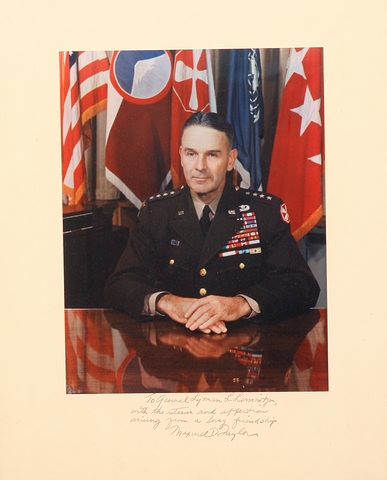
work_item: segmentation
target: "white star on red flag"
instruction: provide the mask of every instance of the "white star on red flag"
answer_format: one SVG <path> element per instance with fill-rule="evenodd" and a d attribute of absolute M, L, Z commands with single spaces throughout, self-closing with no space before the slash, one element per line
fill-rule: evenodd
<path fill-rule="evenodd" d="M 305 79 L 306 79 L 303 63 L 302 63 L 305 56 L 309 48 L 304 48 L 298 52 L 294 47 L 290 51 L 287 68 L 286 76 L 285 81 L 285 86 L 295 72 Z"/>
<path fill-rule="evenodd" d="M 298 107 L 292 109 L 290 110 L 296 113 L 302 117 L 300 132 L 301 137 L 311 122 L 313 122 L 321 126 L 322 124 L 319 110 L 320 110 L 321 99 L 314 100 L 311 94 L 308 86 L 307 85 L 304 99 L 304 103 Z"/>
<path fill-rule="evenodd" d="M 321 152 L 320 154 L 306 158 L 309 160 L 317 164 L 321 165 L 322 163 L 322 157 Z"/>
<path fill-rule="evenodd" d="M 323 132 L 324 115 L 323 84 L 323 48 L 295 48 L 289 51 L 288 69 L 282 97 L 273 149 L 267 190 L 277 195 L 286 202 L 292 219 L 291 226 L 291 231 L 297 241 L 309 232 L 319 221 L 323 214 L 322 186 L 324 157 L 323 146 L 324 137 Z"/>

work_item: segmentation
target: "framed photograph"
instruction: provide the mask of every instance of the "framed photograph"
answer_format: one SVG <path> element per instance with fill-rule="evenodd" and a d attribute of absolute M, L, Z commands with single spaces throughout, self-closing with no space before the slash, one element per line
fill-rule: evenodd
<path fill-rule="evenodd" d="M 114 478 L 221 478 L 225 480 L 256 474 L 273 479 L 386 478 L 385 448 L 385 282 L 383 266 L 387 227 L 383 212 L 385 185 L 385 87 L 387 79 L 385 34 L 386 12 L 382 1 L 372 0 L 367 6 L 335 1 L 319 5 L 308 2 L 243 3 L 230 6 L 216 2 L 186 6 L 176 2 L 127 3 L 65 2 L 15 2 L 3 8 L 2 93 L 3 208 L 2 225 L 3 320 L 2 365 L 2 436 L 1 479 Z M 265 194 L 270 191 L 273 155 L 282 151 L 275 139 L 287 90 L 299 83 L 305 87 L 302 96 L 289 109 L 288 120 L 297 119 L 302 138 L 311 131 L 322 133 L 321 152 L 309 152 L 307 165 L 321 177 L 322 199 L 306 215 L 313 225 L 301 221 L 297 245 L 322 289 L 313 311 L 319 316 L 265 326 L 248 321 L 249 331 L 231 327 L 225 336 L 189 333 L 165 319 L 128 322 L 129 314 L 106 308 L 102 299 L 103 286 L 118 262 L 144 198 L 178 189 L 179 172 L 172 169 L 163 143 L 154 141 L 162 130 L 171 129 L 172 113 L 158 126 L 138 112 L 156 107 L 147 97 L 162 104 L 180 91 L 173 83 L 177 54 L 193 48 L 210 53 L 217 112 L 227 117 L 231 50 L 258 49 L 262 76 L 252 75 L 253 85 L 262 87 L 263 107 L 260 142 L 260 174 L 253 176 L 241 157 L 231 178 L 233 186 Z M 73 112 L 81 127 L 78 165 L 83 165 L 82 175 L 63 160 L 64 68 L 76 60 L 76 83 L 80 75 L 79 62 L 96 52 L 105 54 L 97 60 L 106 79 L 100 89 L 91 87 L 91 104 Z M 128 104 L 137 115 L 129 115 L 131 128 L 147 126 L 152 132 L 152 143 L 133 136 L 128 151 L 150 150 L 146 162 L 160 154 L 157 170 L 139 161 L 125 179 L 111 157 L 120 142 L 110 143 L 122 106 Z M 165 50 L 158 60 L 171 71 L 149 95 L 120 82 L 121 52 L 154 52 L 159 47 Z M 322 55 L 322 101 L 309 81 L 308 56 L 312 52 Z M 284 199 L 283 222 L 290 218 L 292 227 L 299 221 L 291 210 L 292 199 Z M 120 101 L 113 112 L 109 108 L 109 87 Z M 179 68 L 183 78 L 196 70 L 184 61 Z M 132 79 L 143 80 L 150 57 Z M 291 50 L 302 63 L 289 71 Z M 190 368 L 188 346 L 196 356 L 196 370 Z M 203 82 L 202 65 L 197 64 L 196 83 Z M 278 164 L 283 179 L 295 173 Z M 219 372 L 217 360 L 223 358 L 226 369 Z M 117 64 L 116 76 L 109 75 L 112 64 Z M 212 357 L 198 358 L 210 348 Z M 309 105 L 308 116 L 303 115 L 302 105 Z M 166 378 L 165 364 L 173 376 Z M 94 92 L 103 96 L 94 103 Z M 128 181 L 141 178 L 137 186 Z"/>

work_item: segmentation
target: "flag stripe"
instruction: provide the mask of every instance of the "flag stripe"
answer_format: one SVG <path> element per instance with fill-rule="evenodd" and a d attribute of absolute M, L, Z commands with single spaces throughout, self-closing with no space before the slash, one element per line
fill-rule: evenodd
<path fill-rule="evenodd" d="M 107 72 L 109 64 L 106 52 L 60 52 L 61 99 L 62 165 L 63 191 L 68 196 L 68 204 L 74 205 L 80 202 L 85 191 L 84 147 L 87 146 L 83 140 L 83 128 L 89 119 L 106 108 L 107 90 Z"/>
<path fill-rule="evenodd" d="M 103 85 L 90 92 L 82 98 L 81 104 L 82 110 L 82 124 L 84 125 L 87 121 L 101 111 L 105 110 L 107 106 L 107 85 Z"/>
<path fill-rule="evenodd" d="M 79 76 L 81 101 L 82 123 L 83 125 L 91 118 L 107 108 L 107 81 L 109 66 L 109 61 L 105 52 L 96 52 L 82 52 L 79 57 Z"/>
<path fill-rule="evenodd" d="M 80 61 L 85 59 L 80 56 L 79 67 L 79 78 L 80 82 L 86 84 L 86 82 L 95 82 L 96 84 L 106 82 L 107 73 L 109 68 L 109 62 L 107 56 L 103 59 L 98 59 L 94 60 L 90 59 L 90 63 L 84 64 Z"/>
<path fill-rule="evenodd" d="M 80 84 L 80 89 L 82 97 L 82 102 L 85 102 L 85 99 L 90 98 L 93 94 L 97 98 L 106 98 L 107 94 L 107 84 L 101 76 L 99 76 L 98 79 L 90 77 L 84 82 Z"/>
<path fill-rule="evenodd" d="M 63 100 L 63 106 L 61 107 L 62 115 L 62 162 L 63 190 L 69 199 L 69 204 L 75 204 L 79 202 L 84 192 L 83 157 L 82 135 L 80 119 L 79 90 L 78 83 L 77 60 L 77 53 L 72 53 L 70 59 L 70 53 L 66 52 L 61 55 L 61 78 L 62 82 L 61 87 L 61 97 Z"/>

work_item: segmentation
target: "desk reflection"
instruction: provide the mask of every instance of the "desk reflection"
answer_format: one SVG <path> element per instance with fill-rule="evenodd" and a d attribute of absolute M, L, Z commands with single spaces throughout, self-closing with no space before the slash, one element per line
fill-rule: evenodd
<path fill-rule="evenodd" d="M 246 320 L 228 324 L 228 333 L 220 335 L 191 332 L 183 326 L 165 318 L 133 319 L 127 315 L 116 311 L 99 309 L 65 310 L 66 344 L 66 377 L 68 393 L 99 393 L 214 392 L 307 391 L 328 391 L 327 328 L 327 313 L 325 309 L 312 310 L 304 314 L 269 325 L 258 321 Z"/>

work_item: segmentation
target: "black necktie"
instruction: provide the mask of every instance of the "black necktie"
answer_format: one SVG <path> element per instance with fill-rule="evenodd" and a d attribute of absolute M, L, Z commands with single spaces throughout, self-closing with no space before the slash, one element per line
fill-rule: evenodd
<path fill-rule="evenodd" d="M 203 212 L 202 216 L 200 220 L 200 225 L 204 236 L 206 236 L 207 233 L 209 229 L 211 222 L 209 215 L 210 215 L 211 210 L 209 206 L 207 205 L 205 205 L 204 209 L 203 207 Z"/>

